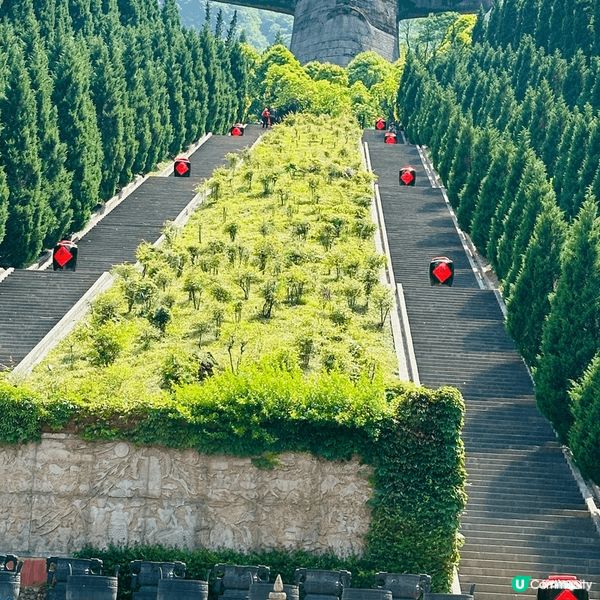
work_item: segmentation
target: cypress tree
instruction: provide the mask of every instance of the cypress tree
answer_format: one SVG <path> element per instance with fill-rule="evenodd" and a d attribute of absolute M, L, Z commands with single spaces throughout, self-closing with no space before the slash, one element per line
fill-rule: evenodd
<path fill-rule="evenodd" d="M 463 118 L 459 110 L 456 105 L 452 105 L 448 128 L 447 129 L 440 145 L 439 157 L 437 164 L 437 170 L 441 178 L 444 183 L 448 182 L 449 175 L 454 159 L 458 136 L 459 131 L 461 131 Z"/>
<path fill-rule="evenodd" d="M 444 134 L 448 131 L 452 114 L 452 110 L 456 103 L 456 96 L 452 90 L 447 89 L 442 92 L 442 96 L 436 121 L 432 134 L 430 142 L 432 156 L 434 164 L 438 164 L 444 150 L 443 145 Z"/>
<path fill-rule="evenodd" d="M 524 125 L 529 131 L 532 147 L 540 154 L 542 148 L 548 134 L 548 128 L 550 119 L 550 115 L 556 102 L 555 98 L 546 79 L 543 79 L 535 91 L 533 111 L 530 121 Z"/>
<path fill-rule="evenodd" d="M 501 200 L 506 190 L 506 184 L 505 179 L 509 169 L 510 162 L 514 159 L 515 149 L 513 144 L 505 141 L 499 141 L 492 150 L 492 161 L 489 169 L 482 181 L 471 225 L 471 235 L 473 242 L 480 251 L 484 252 L 488 243 L 492 219 L 499 200 Z"/>
<path fill-rule="evenodd" d="M 156 108 L 150 101 L 146 93 L 144 80 L 146 76 L 146 71 L 145 67 L 147 58 L 143 56 L 141 49 L 140 35 L 124 36 L 125 49 L 124 54 L 124 65 L 128 104 L 130 108 L 129 118 L 133 118 L 133 133 L 135 137 L 135 143 L 134 148 L 127 146 L 126 155 L 131 157 L 125 161 L 133 159 L 131 163 L 131 173 L 143 173 L 148 159 L 148 155 L 152 144 L 151 115 L 155 114 Z"/>
<path fill-rule="evenodd" d="M 208 101 L 208 90 L 204 60 L 202 48 L 198 34 L 194 32 L 188 32 L 187 37 L 189 50 L 192 61 L 192 74 L 193 88 L 189 89 L 194 93 L 192 102 L 189 107 L 187 128 L 194 133 L 194 137 L 198 138 L 207 131 Z"/>
<path fill-rule="evenodd" d="M 498 141 L 497 131 L 490 126 L 482 129 L 478 128 L 475 132 L 475 141 L 473 147 L 473 155 L 471 169 L 466 180 L 465 184 L 459 194 L 459 204 L 457 212 L 457 218 L 462 230 L 469 231 L 482 182 L 489 170 L 492 158 L 492 153 Z"/>
<path fill-rule="evenodd" d="M 512 251 L 513 261 L 504 282 L 505 288 L 508 291 L 518 276 L 523 260 L 523 256 L 530 241 L 535 225 L 536 220 L 544 205 L 551 205 L 556 203 L 556 197 L 551 184 L 546 178 L 541 185 L 532 187 L 528 190 L 526 202 L 521 215 L 516 236 L 512 242 Z M 538 165 L 543 166 L 541 162 Z"/>
<path fill-rule="evenodd" d="M 561 49 L 563 42 L 563 25 L 568 19 L 568 11 L 567 6 L 568 0 L 553 0 L 549 21 L 549 29 L 548 48 L 552 51 L 556 49 Z M 539 16 L 544 19 L 544 14 Z M 545 18 L 549 18 L 547 14 Z"/>
<path fill-rule="evenodd" d="M 546 129 L 545 128 L 546 135 L 540 150 L 540 154 L 547 167 L 550 176 L 554 175 L 559 155 L 559 141 L 564 133 L 565 127 L 565 123 L 569 123 L 569 111 L 561 97 L 550 109 Z"/>
<path fill-rule="evenodd" d="M 546 70 L 545 77 L 549 84 L 552 91 L 557 98 L 561 98 L 568 67 L 568 63 L 562 56 L 559 51 L 555 51 L 554 53 L 546 57 L 544 61 L 546 65 Z"/>
<path fill-rule="evenodd" d="M 525 36 L 519 45 L 516 54 L 516 60 L 514 74 L 513 78 L 516 97 L 518 101 L 522 101 L 528 87 L 535 87 L 537 85 L 540 67 L 540 61 L 539 54 L 536 49 L 534 41 L 530 36 Z"/>
<path fill-rule="evenodd" d="M 517 0 L 503 0 L 501 7 L 501 16 L 496 39 L 497 43 L 504 46 L 515 43 L 515 24 L 518 18 L 517 7 Z"/>
<path fill-rule="evenodd" d="M 548 51 L 550 48 L 550 16 L 552 12 L 552 6 L 553 0 L 541 0 L 536 21 L 535 38 L 537 46 L 543 48 Z"/>
<path fill-rule="evenodd" d="M 8 218 L 9 202 L 9 190 L 6 175 L 3 167 L 0 164 L 0 246 L 4 239 L 6 231 L 6 223 Z"/>
<path fill-rule="evenodd" d="M 509 162 L 509 166 L 505 180 L 505 191 L 497 205 L 491 223 L 488 242 L 486 249 L 486 255 L 491 264 L 497 269 L 498 267 L 498 245 L 504 230 L 504 220 L 512 205 L 515 199 L 515 195 L 519 187 L 526 165 L 532 163 L 536 158 L 534 153 L 530 147 L 527 133 L 523 131 L 519 135 L 516 146 L 517 150 L 515 154 Z"/>
<path fill-rule="evenodd" d="M 93 208 L 98 204 L 103 156 L 96 115 L 90 92 L 90 69 L 89 58 L 85 44 L 81 41 L 77 41 L 70 35 L 58 42 L 61 48 L 60 57 L 55 67 L 55 79 L 54 102 L 58 109 L 60 135 L 67 148 L 67 165 L 73 176 L 71 188 L 72 196 L 73 220 L 72 226 L 76 230 L 82 227 L 88 219 Z"/>
<path fill-rule="evenodd" d="M 190 70 L 190 57 L 184 49 L 183 37 L 178 8 L 175 0 L 165 0 L 161 12 L 162 26 L 162 32 L 160 36 L 155 33 L 155 46 L 160 47 L 164 65 L 169 74 L 166 79 L 168 94 L 168 102 L 172 132 L 169 149 L 170 154 L 175 154 L 181 150 L 188 138 L 186 130 L 186 108 L 184 102 L 184 84 L 182 72 L 184 68 L 188 74 Z M 186 63 L 185 68 L 182 63 Z"/>
<path fill-rule="evenodd" d="M 547 180 L 544 165 L 536 156 L 527 161 L 524 171 L 513 201 L 502 225 L 502 234 L 497 246 L 497 275 L 502 279 L 507 277 L 516 260 L 515 244 L 528 204 L 539 202 L 539 193 L 546 194 L 550 189 Z M 535 212 L 533 205 L 530 211 Z"/>
<path fill-rule="evenodd" d="M 587 145 L 590 138 L 590 133 L 589 129 L 593 119 L 591 108 L 588 104 L 584 112 L 579 112 L 574 115 L 574 125 L 571 138 L 571 142 L 564 162 L 561 169 L 557 173 L 557 179 L 556 184 L 559 191 L 558 196 L 559 204 L 569 218 L 573 217 L 577 212 L 575 206 L 576 200 L 574 197 L 577 191 L 576 186 L 578 182 L 578 172 L 585 160 L 588 148 Z"/>
<path fill-rule="evenodd" d="M 27 66 L 36 100 L 37 127 L 40 147 L 39 152 L 42 159 L 41 190 L 45 212 L 42 216 L 41 230 L 44 234 L 43 247 L 51 245 L 68 230 L 73 214 L 71 207 L 71 193 L 72 177 L 66 168 L 67 151 L 65 144 L 61 142 L 58 126 L 58 116 L 57 109 L 52 102 L 53 83 L 49 70 L 48 59 L 33 8 L 33 0 L 28 0 L 21 8 L 20 33 L 24 43 L 27 59 Z"/>
<path fill-rule="evenodd" d="M 102 177 L 100 185 L 100 199 L 107 200 L 115 194 L 125 162 L 124 125 L 124 82 L 117 80 L 113 60 L 105 43 L 101 38 L 95 38 L 91 45 L 91 56 L 94 75 L 91 88 L 92 99 L 94 101 L 103 150 Z"/>
<path fill-rule="evenodd" d="M 234 40 L 227 46 L 230 54 L 231 73 L 235 82 L 235 95 L 237 100 L 235 108 L 235 112 L 234 121 L 239 121 L 243 120 L 246 110 L 246 99 L 249 93 L 249 78 L 247 60 L 241 44 Z"/>
<path fill-rule="evenodd" d="M 219 75 L 217 58 L 214 39 L 210 34 L 206 26 L 205 26 L 200 35 L 200 40 L 208 90 L 208 103 L 207 126 L 208 131 L 218 132 L 220 106 L 221 101 L 224 94 L 222 81 Z"/>
<path fill-rule="evenodd" d="M 524 256 L 522 266 L 511 289 L 507 302 L 507 317 L 506 326 L 516 343 L 519 350 L 529 365 L 535 366 L 540 347 L 543 324 L 550 310 L 549 295 L 553 290 L 560 272 L 560 256 L 567 228 L 563 215 L 553 199 L 546 199 L 536 221 L 532 237 Z"/>
<path fill-rule="evenodd" d="M 556 286 L 556 290 L 550 301 L 550 312 L 543 328 L 540 354 L 535 375 L 537 404 L 541 411 L 550 419 L 562 440 L 566 440 L 573 420 L 567 394 L 570 382 L 579 379 L 596 352 L 600 335 L 600 307 L 598 301 L 600 294 L 600 220 L 597 215 L 597 201 L 589 195 L 569 231 L 561 257 L 561 270 Z"/>
<path fill-rule="evenodd" d="M 447 186 L 448 198 L 453 206 L 457 208 L 459 201 L 459 194 L 466 182 L 471 169 L 474 137 L 474 128 L 469 119 L 463 119 L 462 123 L 462 127 L 459 134 L 456 148 Z"/>
<path fill-rule="evenodd" d="M 593 6 L 593 14 L 592 19 L 593 33 L 593 37 L 592 41 L 594 50 L 593 49 L 593 54 L 600 57 L 600 3 L 594 1 Z"/>
<path fill-rule="evenodd" d="M 540 0 L 519 0 L 518 13 L 515 35 L 515 39 L 519 40 L 526 35 L 534 36 L 535 34 L 537 17 L 539 12 Z"/>
<path fill-rule="evenodd" d="M 557 152 L 553 175 L 554 188 L 559 198 L 566 164 L 570 153 L 576 119 L 580 110 L 576 107 L 573 113 L 567 112 L 565 122 L 564 120 L 562 133 L 560 140 L 557 144 Z"/>
<path fill-rule="evenodd" d="M 4 124 L 0 138 L 0 155 L 2 159 L 9 193 L 8 198 L 8 213 L 5 225 L 5 235 L 0 247 L 0 266 L 22 266 L 37 256 L 41 250 L 44 236 L 43 219 L 46 209 L 41 191 L 41 179 L 42 167 L 40 158 L 35 97 L 31 85 L 31 81 L 25 65 L 25 57 L 20 43 L 14 36 L 6 31 L 0 32 L 0 48 L 4 47 L 7 63 L 6 84 L 3 96 L 0 96 L 0 122 Z"/>
<path fill-rule="evenodd" d="M 589 127 L 589 136 L 586 145 L 586 152 L 580 169 L 577 174 L 578 182 L 573 191 L 571 214 L 576 214 L 585 198 L 585 192 L 593 183 L 596 172 L 600 164 L 600 117 L 594 117 Z M 595 197 L 600 198 L 600 194 Z"/>
<path fill-rule="evenodd" d="M 581 50 L 578 50 L 569 62 L 563 88 L 563 96 L 568 106 L 573 107 L 577 105 L 586 87 L 587 79 L 590 75 L 586 57 Z"/>
<path fill-rule="evenodd" d="M 583 376 L 569 393 L 573 418 L 573 425 L 569 434 L 569 445 L 573 452 L 575 460 L 585 477 L 591 479 L 596 483 L 600 483 L 600 353 L 598 353 L 587 368 Z"/>

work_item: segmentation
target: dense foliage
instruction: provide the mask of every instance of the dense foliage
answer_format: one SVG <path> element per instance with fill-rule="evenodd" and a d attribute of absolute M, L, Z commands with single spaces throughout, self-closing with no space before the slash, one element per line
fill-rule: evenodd
<path fill-rule="evenodd" d="M 474 35 L 481 41 L 469 50 L 451 50 L 426 63 L 409 55 L 398 95 L 400 112 L 412 140 L 427 145 L 444 182 L 462 228 L 469 233 L 481 253 L 489 260 L 500 280 L 508 309 L 507 326 L 535 375 L 538 406 L 549 417 L 563 440 L 568 440 L 574 417 L 582 420 L 586 411 L 598 411 L 599 398 L 572 406 L 567 390 L 583 375 L 600 346 L 600 218 L 597 213 L 600 196 L 600 82 L 598 57 L 566 50 L 566 59 L 555 45 L 549 56 L 526 31 L 514 38 L 514 23 L 529 23 L 531 7 L 548 3 L 504 1 L 492 14 L 488 22 L 480 21 Z M 597 428 L 592 431 L 593 441 L 582 441 L 583 420 L 572 428 L 574 457 L 583 465 L 590 462 L 584 448 L 600 445 Z M 589 398 L 580 388 L 594 389 L 593 377 L 587 376 L 576 394 L 577 398 Z M 555 1 L 554 6 L 579 4 Z M 586 39 L 580 22 L 582 44 Z M 539 19 L 549 25 L 547 15 Z M 518 46 L 504 45 L 518 40 Z"/>
<path fill-rule="evenodd" d="M 23 266 L 64 234 L 81 228 L 95 207 L 132 179 L 134 174 L 150 171 L 159 161 L 176 152 L 208 130 L 218 132 L 243 115 L 245 109 L 246 59 L 233 29 L 225 41 L 205 29 L 198 33 L 182 28 L 175 0 L 159 3 L 153 0 L 73 2 L 24 0 L 17 3 L 0 3 L 0 210 L 0 266 Z"/>
<path fill-rule="evenodd" d="M 487 37 L 492 44 L 517 47 L 524 35 L 529 35 L 535 38 L 536 45 L 550 52 L 558 51 L 563 55 L 569 57 L 579 52 L 589 55 L 600 56 L 600 6 L 596 0 L 496 0 L 487 29 Z"/>
<path fill-rule="evenodd" d="M 158 248 L 143 243 L 137 252 L 141 273 L 129 264 L 115 269 L 119 283 L 113 290 L 96 300 L 89 317 L 36 372 L 35 387 L 57 390 L 72 398 L 101 402 L 105 397 L 147 400 L 166 396 L 179 384 L 191 383 L 206 376 L 205 371 L 238 370 L 248 363 L 285 364 L 307 371 L 340 371 L 352 377 L 392 377 L 396 361 L 386 323 L 390 305 L 389 291 L 378 282 L 383 258 L 375 252 L 370 206 L 371 200 L 370 175 L 362 169 L 358 147 L 360 129 L 346 119 L 316 118 L 306 114 L 295 116 L 272 132 L 240 163 L 235 155 L 229 156 L 230 168 L 218 170 L 207 184 L 211 194 L 182 231 L 167 225 L 164 244 Z"/>
<path fill-rule="evenodd" d="M 293 112 L 306 112 L 316 115 L 340 116 L 353 114 L 362 126 L 370 126 L 379 115 L 393 120 L 395 113 L 395 96 L 402 70 L 403 60 L 391 64 L 374 52 L 364 52 L 356 56 L 346 68 L 328 63 L 310 62 L 302 66 L 290 51 L 278 44 L 268 48 L 259 56 L 255 57 L 251 94 L 254 100 L 250 112 L 258 115 L 264 106 L 268 105 L 275 109 L 280 116 Z"/>

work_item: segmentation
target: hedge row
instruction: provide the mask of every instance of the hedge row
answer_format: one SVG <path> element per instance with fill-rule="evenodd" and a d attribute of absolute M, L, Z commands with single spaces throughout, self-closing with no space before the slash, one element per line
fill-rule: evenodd
<path fill-rule="evenodd" d="M 268 464 L 274 452 L 305 451 L 330 459 L 345 460 L 356 454 L 373 467 L 372 519 L 363 556 L 343 563 L 368 574 L 378 570 L 431 573 L 436 589 L 448 589 L 459 551 L 458 518 L 465 504 L 464 448 L 460 437 L 464 407 L 460 393 L 452 388 L 428 389 L 403 383 L 387 390 L 382 382 L 363 378 L 355 382 L 340 373 L 324 373 L 307 378 L 299 369 L 290 371 L 254 366 L 235 374 L 228 372 L 214 376 L 203 385 L 182 386 L 171 400 L 151 404 L 115 402 L 104 405 L 67 401 L 58 397 L 42 399 L 24 388 L 0 382 L 0 443 L 21 443 L 39 439 L 42 431 L 59 429 L 75 432 L 89 439 L 124 439 L 136 443 L 161 445 L 178 448 L 194 448 L 200 452 L 253 456 Z M 214 562 L 214 555 L 199 553 L 202 568 Z M 126 549 L 111 550 L 108 555 L 128 557 Z M 291 555 L 282 562 L 291 565 L 301 563 Z M 276 567 L 275 559 L 262 560 Z M 245 556 L 244 561 L 257 560 Z"/>

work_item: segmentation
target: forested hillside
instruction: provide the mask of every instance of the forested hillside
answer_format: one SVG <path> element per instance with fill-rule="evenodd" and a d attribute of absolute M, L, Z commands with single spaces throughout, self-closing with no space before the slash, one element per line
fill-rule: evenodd
<path fill-rule="evenodd" d="M 409 55 L 399 91 L 399 109 L 411 140 L 427 145 L 446 186 L 460 224 L 493 267 L 500 280 L 508 310 L 507 326 L 535 376 L 539 408 L 550 418 L 562 439 L 570 443 L 585 474 L 600 480 L 599 376 L 600 360 L 592 361 L 600 350 L 600 218 L 597 211 L 600 192 L 600 62 L 598 3 L 586 0 L 507 0 L 496 5 L 488 19 L 480 18 L 474 33 L 476 43 L 470 50 L 452 48 L 427 62 Z"/>
<path fill-rule="evenodd" d="M 211 2 L 209 6 L 210 10 L 210 19 L 213 29 L 216 25 L 219 12 L 222 11 L 222 18 L 225 23 L 230 23 L 237 11 L 238 28 L 243 34 L 245 41 L 253 47 L 260 50 L 264 49 L 277 41 L 282 41 L 288 46 L 291 39 L 293 17 L 278 13 L 217 2 Z M 201 29 L 206 21 L 206 0 L 177 0 L 180 8 L 182 21 L 185 26 Z"/>
<path fill-rule="evenodd" d="M 182 27 L 175 0 L 165 0 L 161 7 L 156 0 L 117 0 L 82 3 L 63 0 L 24 0 L 18 3 L 0 3 L 0 214 L 0 266 L 24 266 L 63 234 L 80 229 L 98 204 L 108 199 L 137 173 L 149 172 L 159 161 L 174 154 L 208 130 L 220 132 L 243 115 L 248 73 L 244 55 L 234 32 L 217 39 L 207 29 L 197 32 Z"/>

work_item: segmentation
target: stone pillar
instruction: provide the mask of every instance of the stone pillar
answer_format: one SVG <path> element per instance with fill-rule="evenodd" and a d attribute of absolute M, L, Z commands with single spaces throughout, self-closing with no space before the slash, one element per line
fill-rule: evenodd
<path fill-rule="evenodd" d="M 303 64 L 315 59 L 346 66 L 355 55 L 363 51 L 372 50 L 392 61 L 398 59 L 398 0 L 297 0 L 291 46 L 291 50 Z"/>

